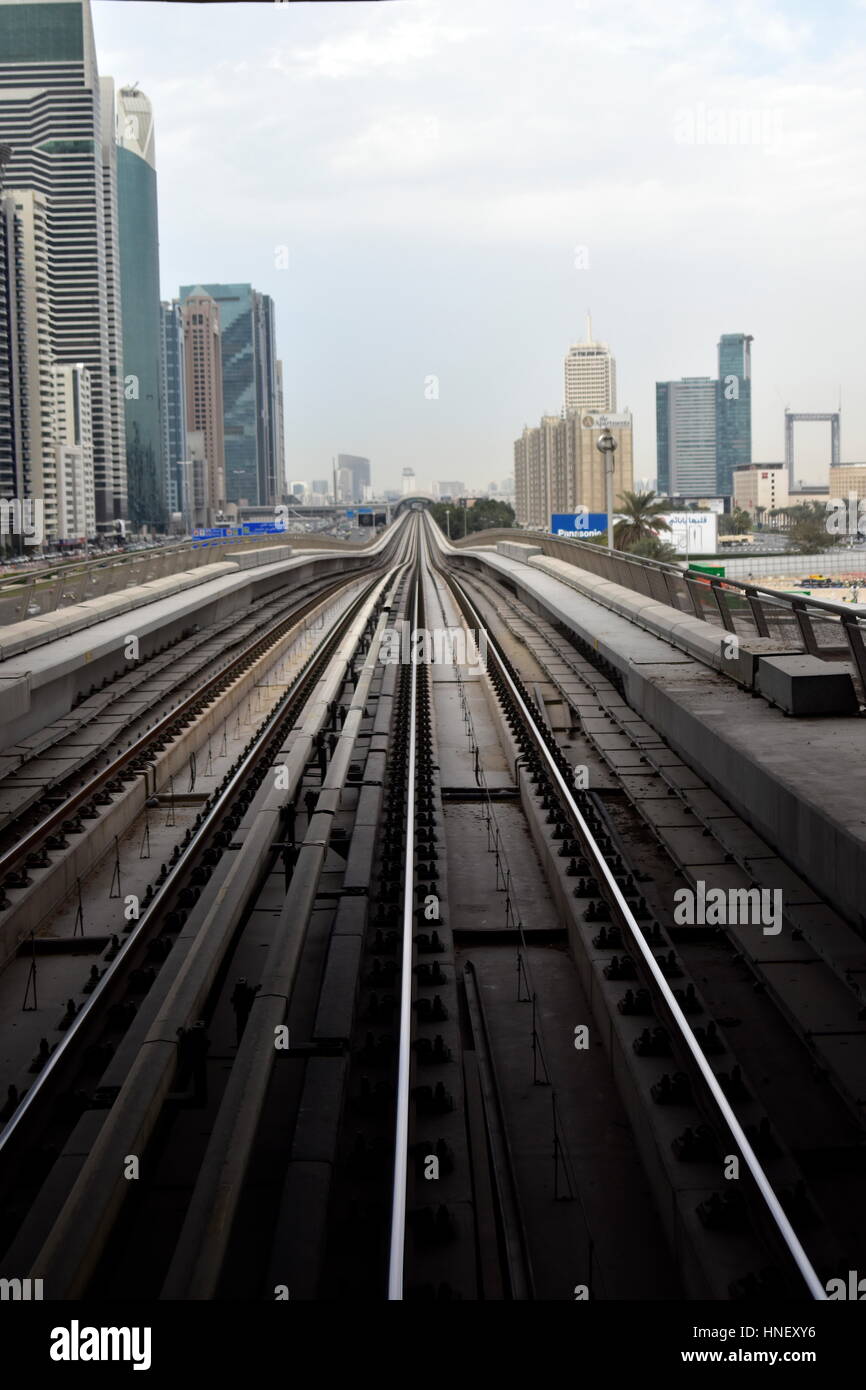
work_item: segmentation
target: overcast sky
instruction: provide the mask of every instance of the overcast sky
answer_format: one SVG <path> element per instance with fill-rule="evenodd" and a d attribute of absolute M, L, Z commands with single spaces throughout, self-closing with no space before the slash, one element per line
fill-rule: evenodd
<path fill-rule="evenodd" d="M 828 411 L 842 399 L 842 461 L 866 462 L 864 235 L 866 0 L 815 5 L 749 0 L 388 0 L 384 3 L 259 3 L 196 5 L 93 0 L 99 69 L 121 84 L 136 81 L 154 102 L 164 296 L 192 282 L 249 281 L 276 301 L 278 350 L 284 361 L 289 478 L 325 477 L 337 451 L 369 455 L 378 487 L 398 486 L 401 467 L 413 464 L 420 482 L 442 478 L 482 486 L 512 473 L 515 435 L 562 405 L 562 358 L 592 310 L 594 336 L 610 344 L 618 362 L 619 406 L 634 411 L 636 476 L 656 475 L 654 381 L 716 372 L 716 342 L 723 331 L 753 333 L 753 453 L 757 461 L 783 458 L 783 410 Z M 797 473 L 826 482 L 830 426 L 800 425 Z"/>

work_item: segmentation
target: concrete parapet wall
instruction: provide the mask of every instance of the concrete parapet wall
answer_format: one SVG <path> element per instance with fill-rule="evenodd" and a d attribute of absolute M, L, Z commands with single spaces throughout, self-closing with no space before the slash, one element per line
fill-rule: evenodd
<path fill-rule="evenodd" d="M 866 908 L 861 887 L 866 878 L 866 729 L 861 719 L 836 716 L 792 719 L 674 644 L 675 627 L 686 618 L 665 607 L 669 627 L 666 641 L 637 625 L 637 621 L 613 611 L 533 564 L 523 565 L 491 552 L 453 557 L 458 568 L 489 569 L 502 578 L 531 609 L 562 624 L 606 660 L 619 673 L 627 702 L 668 741 L 671 747 L 808 882 L 866 937 Z M 628 593 L 643 613 L 650 601 Z"/>

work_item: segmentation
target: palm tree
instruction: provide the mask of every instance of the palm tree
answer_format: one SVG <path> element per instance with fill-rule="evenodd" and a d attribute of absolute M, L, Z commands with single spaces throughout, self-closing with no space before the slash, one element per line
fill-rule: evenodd
<path fill-rule="evenodd" d="M 628 547 L 628 553 L 641 557 L 653 559 L 658 561 L 673 562 L 677 561 L 679 557 L 674 546 L 656 536 L 648 536 Z"/>
<path fill-rule="evenodd" d="M 622 519 L 614 524 L 614 544 L 618 550 L 628 550 L 635 544 L 647 538 L 655 536 L 658 531 L 671 529 L 661 514 L 670 509 L 668 502 L 656 494 L 652 489 L 646 492 L 636 492 L 624 491 L 620 496 Z"/>

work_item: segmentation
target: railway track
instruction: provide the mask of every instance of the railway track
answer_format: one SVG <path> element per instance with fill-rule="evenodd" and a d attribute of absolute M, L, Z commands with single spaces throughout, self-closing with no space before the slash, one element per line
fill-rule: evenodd
<path fill-rule="evenodd" d="M 727 1019 L 714 1018 L 713 1000 L 744 963 L 713 938 L 710 982 L 700 974 L 702 943 L 675 934 L 652 870 L 667 888 L 679 866 L 660 867 L 664 845 L 635 835 L 639 806 L 574 781 L 575 753 L 601 767 L 605 740 L 591 737 L 602 717 L 663 780 L 671 767 L 604 671 L 503 590 L 446 564 L 423 517 L 414 519 L 387 569 L 366 586 L 218 791 L 88 1008 L 0 1138 L 0 1179 L 12 1181 L 15 1199 L 0 1269 L 44 1279 L 49 1298 L 380 1300 L 825 1297 L 824 1282 L 849 1255 L 835 1223 L 817 1222 L 810 1173 L 777 1105 L 770 1125 Z M 484 664 L 383 658 L 388 631 L 452 630 L 459 620 L 487 653 Z M 166 963 L 95 1068 L 92 1025 L 125 997 L 128 969 L 157 940 L 167 940 Z M 855 1155 L 858 1134 L 841 1076 L 823 1112 Z M 22 1144 L 35 1139 L 55 1156 L 25 1173 Z M 45 1111 L 73 1093 L 64 1131 Z M 766 1024 L 770 998 L 747 1021 L 750 1038 Z M 88 1044 L 92 1066 L 61 1073 L 61 1059 L 81 1059 Z M 797 1047 L 778 1042 L 774 1058 L 796 1059 Z"/>
<path fill-rule="evenodd" d="M 262 762 L 272 758 L 308 698 L 370 586 L 370 580 L 341 617 L 318 651 L 314 650 L 294 680 L 261 723 L 259 730 L 198 812 L 194 824 L 177 844 L 144 896 L 138 916 L 125 925 L 126 939 L 112 938 L 97 982 L 60 1042 L 45 1059 L 24 1098 L 10 1113 L 0 1136 L 0 1178 L 7 1193 L 18 1183 L 18 1202 L 7 1205 L 5 1230 L 13 1229 L 29 1204 L 29 1192 L 40 1183 L 48 1164 L 95 1093 L 97 1108 L 113 1095 L 111 1084 L 94 1092 L 94 1083 L 124 1036 L 179 937 L 183 945 L 187 920 L 208 882 L 224 870 L 226 853 L 243 815 L 265 775 Z M 287 622 L 302 626 L 309 604 L 302 604 Z M 27 1165 L 26 1150 L 37 1148 L 35 1164 Z M 252 659 L 250 647 L 237 661 Z M 151 737 L 161 737 L 159 725 Z"/>
<path fill-rule="evenodd" d="M 298 621 L 346 585 L 342 578 L 338 583 L 304 586 L 310 595 L 298 602 L 298 594 L 263 605 L 262 622 L 252 621 L 250 631 L 229 643 L 229 660 L 211 653 L 201 673 L 180 672 L 174 685 L 159 698 L 155 714 L 151 709 L 139 720 L 125 726 L 121 739 L 100 747 L 70 772 L 45 782 L 36 807 L 25 806 L 19 815 L 13 815 L 0 832 L 0 874 L 3 884 L 0 909 L 9 908 L 8 892 L 29 887 L 29 870 L 47 867 L 47 857 L 64 849 L 63 836 L 80 831 L 80 810 L 98 813 L 98 807 L 109 803 L 95 800 L 107 791 L 109 797 L 123 790 L 118 784 L 128 769 L 136 774 L 190 719 L 227 690 L 250 665 L 278 643 Z M 124 699 L 129 691 L 124 690 L 118 698 Z M 231 656 L 232 646 L 241 648 Z"/>

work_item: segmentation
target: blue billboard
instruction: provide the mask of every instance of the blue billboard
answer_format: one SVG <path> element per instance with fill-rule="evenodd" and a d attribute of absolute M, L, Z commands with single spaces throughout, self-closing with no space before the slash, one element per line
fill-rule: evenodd
<path fill-rule="evenodd" d="M 551 516 L 551 533 L 555 536 L 577 539 L 586 539 L 607 533 L 607 513 L 576 512 L 565 514 L 558 513 Z"/>

